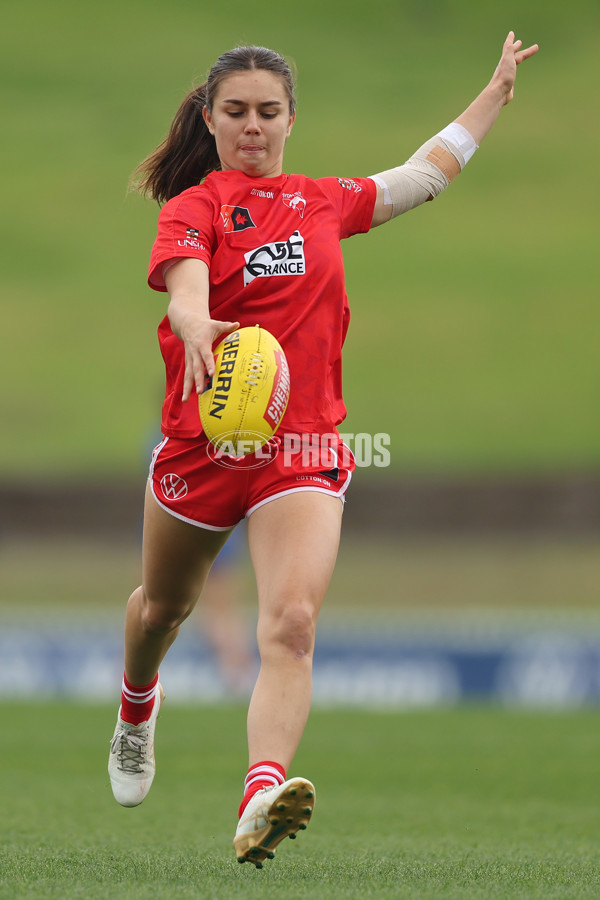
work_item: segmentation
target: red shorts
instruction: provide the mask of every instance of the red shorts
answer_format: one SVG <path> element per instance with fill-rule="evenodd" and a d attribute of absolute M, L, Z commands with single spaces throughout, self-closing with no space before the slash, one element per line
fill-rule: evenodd
<path fill-rule="evenodd" d="M 189 439 L 165 438 L 153 451 L 149 477 L 153 495 L 160 506 L 181 520 L 215 531 L 228 530 L 261 506 L 279 497 L 302 491 L 321 492 L 344 499 L 355 465 L 353 456 L 336 433 L 322 436 L 310 435 L 301 439 L 294 435 L 277 436 L 257 452 L 238 458 L 219 453 L 206 438 Z"/>

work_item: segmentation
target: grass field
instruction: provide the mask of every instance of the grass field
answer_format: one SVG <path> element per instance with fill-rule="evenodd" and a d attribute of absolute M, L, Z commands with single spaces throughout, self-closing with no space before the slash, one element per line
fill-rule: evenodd
<path fill-rule="evenodd" d="M 236 863 L 231 846 L 236 804 L 245 763 L 245 707 L 185 707 L 166 701 L 157 736 L 158 775 L 150 797 L 139 810 L 123 810 L 112 799 L 105 768 L 115 708 L 71 703 L 0 703 L 0 899 L 145 898 L 259 898 L 281 895 L 291 899 L 411 898 L 449 900 L 535 898 L 563 900 L 600 897 L 600 866 L 597 849 L 600 810 L 597 763 L 600 746 L 597 711 L 537 712 L 467 707 L 387 714 L 315 708 L 293 769 L 317 782 L 318 806 L 311 828 L 294 843 L 283 843 L 276 859 L 260 872 Z M 392 622 L 397 629 L 415 618 L 451 632 L 464 617 L 524 617 L 529 626 L 549 621 L 567 626 L 579 615 L 597 627 L 598 542 L 410 540 L 392 542 L 345 541 L 323 616 L 344 619 Z M 136 546 L 49 542 L 3 544 L 0 548 L 0 619 L 55 624 L 64 620 L 122 620 L 124 600 L 138 576 L 139 559 Z M 246 571 L 247 612 L 254 613 L 252 578 Z"/>
<path fill-rule="evenodd" d="M 600 895 L 598 758 L 600 741 L 596 712 L 520 714 L 481 708 L 402 714 L 332 711 L 314 711 L 293 770 L 311 777 L 317 785 L 317 806 L 311 828 L 294 843 L 283 842 L 274 861 L 260 871 L 236 863 L 230 844 L 244 765 L 244 711 L 240 708 L 170 708 L 166 702 L 157 731 L 158 774 L 150 796 L 141 808 L 124 811 L 112 798 L 105 769 L 115 710 L 59 703 L 48 706 L 1 704 L 0 769 L 2 816 L 0 827 L 0 898 L 34 898 L 249 898 L 408 898 L 456 900 L 504 898 L 592 898 Z"/>
<path fill-rule="evenodd" d="M 249 898 L 397 898 L 453 900 L 533 898 L 562 900 L 600 897 L 600 865 L 597 848 L 600 811 L 597 764 L 600 747 L 597 711 L 547 712 L 464 707 L 395 713 L 314 709 L 293 770 L 316 781 L 319 803 L 311 828 L 294 843 L 283 843 L 276 859 L 260 872 L 236 863 L 231 846 L 236 804 L 245 763 L 245 707 L 185 707 L 166 701 L 157 736 L 158 776 L 149 799 L 137 810 L 123 810 L 112 799 L 105 768 L 115 708 L 71 703 L 0 702 L 0 898 L 94 898 Z M 597 542 L 416 541 L 345 543 L 323 616 L 378 618 L 400 628 L 414 617 L 451 631 L 462 616 L 519 616 L 538 626 L 549 613 L 556 625 L 582 615 L 597 627 Z M 136 547 L 48 542 L 2 545 L 0 561 L 0 619 L 45 623 L 102 617 L 122 621 L 124 599 L 137 578 L 139 561 Z M 248 611 L 254 607 L 251 577 L 247 572 Z"/>
<path fill-rule="evenodd" d="M 254 4 L 233 0 L 227 6 L 106 1 L 94 11 L 93 25 L 73 0 L 28 0 L 5 9 L 1 61 L 6 140 L 1 147 L 5 217 L 0 248 L 5 293 L 0 366 L 1 466 L 5 476 L 136 471 L 148 433 L 156 431 L 163 374 L 155 334 L 166 300 L 145 287 L 145 273 L 157 215 L 155 205 L 125 193 L 130 172 L 162 138 L 183 95 L 221 52 L 241 41 L 272 45 L 295 60 L 299 71 L 299 116 L 287 151 L 286 169 L 314 174 L 367 175 L 400 163 L 421 143 L 459 114 L 490 77 L 508 28 L 515 28 L 526 42 L 540 41 L 541 53 L 519 73 L 516 98 L 459 181 L 439 200 L 371 234 L 344 243 L 353 320 L 344 357 L 348 431 L 390 433 L 394 470 L 521 470 L 595 466 L 599 458 L 597 347 L 596 207 L 592 201 L 598 136 L 596 82 L 599 17 L 595 0 L 489 4 L 371 0 L 280 6 L 275 16 L 257 16 Z"/>

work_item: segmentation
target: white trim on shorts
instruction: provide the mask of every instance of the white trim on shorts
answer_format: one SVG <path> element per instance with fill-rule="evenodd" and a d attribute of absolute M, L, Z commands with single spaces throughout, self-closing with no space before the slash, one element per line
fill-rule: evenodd
<path fill-rule="evenodd" d="M 186 523 L 215 532 L 226 532 L 235 528 L 239 523 L 226 526 L 215 526 L 192 519 L 174 511 L 159 500 L 154 489 L 154 482 L 153 477 L 156 458 L 170 438 L 164 437 L 153 451 L 148 480 L 150 487 L 151 493 L 158 506 L 174 517 Z M 346 470 L 348 476 L 343 486 L 338 492 L 310 485 L 287 489 L 271 495 L 255 504 L 246 511 L 245 518 L 249 518 L 252 513 L 274 500 L 284 496 L 302 492 L 313 492 L 322 493 L 339 499 L 344 506 L 345 502 L 345 495 L 352 477 L 352 472 Z M 337 452 L 333 451 L 336 456 L 337 463 Z"/>
<path fill-rule="evenodd" d="M 285 490 L 272 495 L 260 501 L 248 509 L 245 515 L 246 518 L 249 518 L 251 514 L 261 507 L 278 498 L 300 492 L 316 492 L 325 494 L 339 499 L 344 505 L 345 501 L 345 494 L 351 479 L 352 473 L 348 471 L 348 477 L 343 487 L 340 491 L 336 492 L 313 486 L 307 486 L 294 488 Z"/>
<path fill-rule="evenodd" d="M 208 530 L 216 532 L 226 532 L 232 530 L 238 523 L 228 526 L 216 526 L 200 522 L 185 516 L 173 510 L 160 501 L 154 489 L 154 474 L 155 462 L 160 452 L 170 439 L 166 435 L 162 440 L 154 449 L 152 455 L 148 479 L 150 487 L 151 493 L 158 506 L 172 516 L 186 523 Z"/>
<path fill-rule="evenodd" d="M 215 532 L 225 532 L 230 531 L 235 528 L 238 523 L 226 526 L 215 526 L 192 519 L 174 511 L 161 502 L 156 495 L 152 478 L 150 476 L 149 481 L 152 495 L 159 507 L 160 507 L 172 516 L 186 523 Z"/>
<path fill-rule="evenodd" d="M 152 479 L 154 471 L 156 459 L 165 445 L 169 442 L 169 436 L 162 436 L 162 440 L 153 448 L 149 470 L 149 478 Z"/>

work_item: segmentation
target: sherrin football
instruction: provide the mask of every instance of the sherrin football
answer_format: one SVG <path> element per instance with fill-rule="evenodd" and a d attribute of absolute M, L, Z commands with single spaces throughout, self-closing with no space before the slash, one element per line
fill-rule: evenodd
<path fill-rule="evenodd" d="M 257 325 L 238 329 L 226 336 L 214 350 L 216 369 L 208 387 L 199 397 L 200 417 L 205 434 L 215 447 L 231 456 L 240 457 L 256 452 L 275 434 L 287 407 L 290 390 L 289 368 L 284 352 L 277 340 L 269 331 Z"/>

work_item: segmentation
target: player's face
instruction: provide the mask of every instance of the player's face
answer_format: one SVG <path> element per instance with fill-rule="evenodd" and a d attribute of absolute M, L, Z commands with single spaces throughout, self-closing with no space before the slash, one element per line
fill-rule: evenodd
<path fill-rule="evenodd" d="M 235 169 L 255 177 L 276 177 L 282 173 L 284 145 L 294 123 L 295 115 L 290 116 L 288 95 L 282 79 L 273 73 L 263 70 L 250 70 L 231 74 L 221 82 L 218 87 L 211 114 L 204 109 L 203 114 L 209 130 L 215 137 L 218 153 L 223 170 Z"/>

